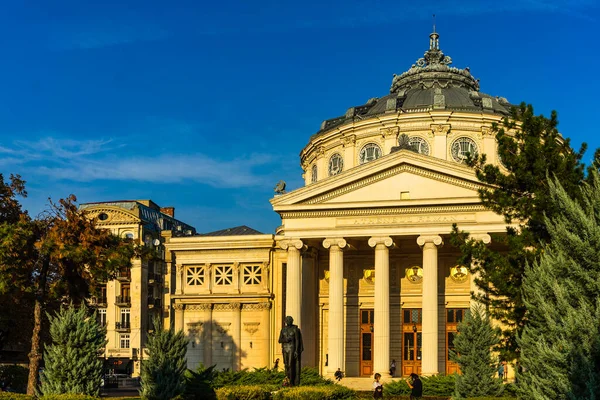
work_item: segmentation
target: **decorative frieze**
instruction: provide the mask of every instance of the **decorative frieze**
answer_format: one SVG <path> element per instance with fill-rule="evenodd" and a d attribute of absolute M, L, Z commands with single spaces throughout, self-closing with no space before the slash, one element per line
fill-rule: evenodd
<path fill-rule="evenodd" d="M 243 304 L 242 307 L 242 311 L 257 311 L 268 310 L 272 307 L 270 302 L 260 302 L 258 303 L 253 303 Z"/>
<path fill-rule="evenodd" d="M 204 311 L 209 310 L 212 308 L 212 304 L 210 303 L 204 303 L 200 304 L 187 304 L 186 306 L 186 310 L 191 311 Z"/>
<path fill-rule="evenodd" d="M 185 308 L 185 304 L 179 303 L 175 303 L 173 306 L 174 310 L 177 311 L 183 311 Z"/>
<path fill-rule="evenodd" d="M 214 311 L 227 311 L 240 310 L 240 303 L 234 302 L 230 303 L 218 304 L 214 304 Z"/>

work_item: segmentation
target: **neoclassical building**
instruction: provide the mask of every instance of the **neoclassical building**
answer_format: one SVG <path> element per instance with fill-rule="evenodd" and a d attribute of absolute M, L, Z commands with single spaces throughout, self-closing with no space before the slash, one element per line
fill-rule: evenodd
<path fill-rule="evenodd" d="M 171 290 L 164 302 L 173 306 L 166 321 L 189 334 L 188 366 L 193 369 L 200 363 L 234 369 L 269 366 L 282 357 L 278 337 L 285 315 L 291 315 L 304 334 L 303 365 L 317 366 L 323 374 L 332 375 L 339 367 L 348 376 L 371 376 L 375 371 L 387 376 L 391 360 L 396 360 L 397 374 L 407 375 L 413 371 L 425 375 L 456 372 L 457 366 L 448 359 L 457 324 L 470 306 L 473 278 L 464 266 L 456 265 L 458 250 L 446 244 L 453 222 L 490 246 L 490 233 L 506 232 L 503 218 L 482 207 L 477 191 L 482 185 L 464 161 L 468 153 L 485 153 L 489 162 L 501 165 L 491 125 L 509 114 L 508 100 L 484 94 L 469 70 L 451 67 L 451 59 L 440 51 L 437 33 L 433 32 L 425 55 L 404 73 L 394 76 L 389 94 L 348 109 L 344 115 L 324 121 L 299 154 L 306 185 L 287 194 L 281 190 L 270 202 L 283 221 L 274 234 L 262 234 L 244 226 L 209 234 L 167 238 L 165 245 L 171 259 L 167 276 Z"/>
<path fill-rule="evenodd" d="M 371 376 L 376 371 L 387 377 L 391 360 L 396 362 L 398 375 L 452 373 L 458 369 L 448 358 L 457 326 L 471 302 L 470 292 L 477 290 L 467 268 L 456 264 L 459 251 L 446 243 L 453 223 L 491 246 L 490 234 L 506 232 L 503 218 L 482 207 L 477 191 L 482 186 L 471 169 L 463 163 L 469 153 L 487 154 L 487 161 L 501 166 L 491 125 L 508 115 L 510 106 L 506 99 L 484 94 L 469 70 L 451 67 L 451 59 L 440 51 L 437 33 L 433 32 L 425 55 L 404 73 L 394 76 L 389 93 L 348 109 L 344 115 L 324 121 L 299 154 L 306 185 L 287 194 L 281 189 L 270 202 L 283 221 L 273 234 L 264 234 L 244 226 L 199 235 L 172 217 L 156 236 L 165 252 L 160 301 L 165 325 L 184 330 L 189 338 L 188 367 L 194 369 L 200 364 L 235 369 L 273 366 L 276 359 L 283 360 L 277 340 L 286 315 L 292 316 L 304 334 L 303 365 L 318 367 L 324 375 L 332 375 L 339 368 L 349 377 Z M 109 213 L 109 204 L 92 206 L 96 213 Z M 140 287 L 150 283 L 141 264 Z M 146 312 L 145 292 L 141 289 L 141 315 Z M 138 326 L 144 327 L 150 317 L 141 317 Z M 117 224 L 112 227 L 122 234 L 125 228 Z M 133 237 L 145 238 L 143 229 Z M 100 223 L 110 225 L 111 215 Z M 108 294 L 119 292 L 107 285 Z M 115 204 L 113 212 L 122 212 Z"/>

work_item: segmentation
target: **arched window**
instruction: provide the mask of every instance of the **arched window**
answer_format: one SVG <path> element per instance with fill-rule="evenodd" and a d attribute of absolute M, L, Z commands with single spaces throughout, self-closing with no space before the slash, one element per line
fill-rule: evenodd
<path fill-rule="evenodd" d="M 460 137 L 454 141 L 451 147 L 451 154 L 454 160 L 458 162 L 464 162 L 466 159 L 468 154 L 475 157 L 478 153 L 477 145 L 474 140 L 468 137 Z"/>
<path fill-rule="evenodd" d="M 342 172 L 343 170 L 343 159 L 341 155 L 337 153 L 334 153 L 331 157 L 329 161 L 328 172 L 329 172 L 329 176 L 333 176 L 338 174 Z"/>
<path fill-rule="evenodd" d="M 374 143 L 368 143 L 360 149 L 359 158 L 359 164 L 361 164 L 378 159 L 382 156 L 382 152 L 380 147 Z"/>
<path fill-rule="evenodd" d="M 317 166 L 316 164 L 312 166 L 311 171 L 311 183 L 313 183 L 317 182 Z"/>
<path fill-rule="evenodd" d="M 430 148 L 428 142 L 424 139 L 420 137 L 416 136 L 414 136 L 409 139 L 409 144 L 414 148 L 417 153 L 425 155 L 429 155 L 430 153 Z"/>

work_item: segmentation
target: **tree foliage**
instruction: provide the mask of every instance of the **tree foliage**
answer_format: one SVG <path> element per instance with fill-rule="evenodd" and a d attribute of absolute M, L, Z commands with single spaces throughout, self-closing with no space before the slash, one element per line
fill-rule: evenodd
<path fill-rule="evenodd" d="M 553 111 L 550 118 L 535 115 L 532 105 L 522 104 L 500 123 L 493 126 L 498 144 L 498 153 L 503 167 L 487 163 L 486 155 L 471 157 L 467 163 L 474 168 L 478 178 L 486 186 L 478 191 L 483 206 L 503 216 L 508 225 L 506 234 L 492 236 L 493 246 L 487 246 L 475 240 L 470 240 L 467 233 L 454 226 L 451 242 L 461 250 L 462 255 L 459 262 L 464 265 L 471 266 L 480 275 L 476 282 L 483 292 L 477 300 L 488 306 L 491 316 L 502 323 L 504 327 L 502 349 L 504 359 L 515 359 L 518 355 L 517 334 L 522 330 L 526 310 L 521 293 L 522 281 L 526 265 L 534 262 L 539 256 L 541 247 L 549 238 L 545 216 L 552 217 L 561 211 L 551 200 L 549 183 L 547 177 L 549 170 L 564 184 L 564 190 L 575 198 L 579 195 L 579 187 L 585 180 L 585 166 L 581 161 L 587 147 L 584 143 L 577 152 L 571 148 L 569 139 L 563 139 L 558 130 L 557 114 Z M 599 155 L 598 151 L 592 168 L 597 168 Z"/>
<path fill-rule="evenodd" d="M 60 311 L 53 317 L 49 315 L 52 344 L 46 347 L 44 358 L 45 368 L 41 376 L 40 392 L 45 395 L 69 393 L 99 396 L 102 374 L 103 359 L 97 357 L 106 344 L 106 329 L 99 324 L 95 316 L 90 316 L 85 306 L 75 307 L 72 304 L 68 307 L 61 307 Z"/>
<path fill-rule="evenodd" d="M 574 200 L 557 178 L 549 182 L 551 201 L 560 212 L 546 219 L 545 223 L 551 243 L 544 248 L 539 261 L 527 268 L 523 284 L 524 301 L 527 309 L 527 323 L 519 340 L 522 352 L 520 361 L 523 371 L 518 377 L 519 396 L 523 399 L 597 399 L 600 390 L 600 175 L 594 171 L 590 174 L 589 184 L 583 185 L 578 201 Z"/>
<path fill-rule="evenodd" d="M 497 360 L 492 354 L 492 349 L 499 343 L 499 329 L 493 327 L 482 305 L 476 304 L 457 327 L 458 333 L 454 339 L 454 349 L 450 355 L 451 359 L 459 365 L 461 374 L 456 376 L 456 382 L 454 398 L 459 399 L 482 396 L 499 396 L 503 390 L 503 384 L 501 379 L 495 377 L 496 372 Z"/>
<path fill-rule="evenodd" d="M 18 176 L 11 177 L 11 182 L 7 183 L 0 179 L 0 234 L 0 296 L 30 298 L 33 327 L 31 336 L 30 371 L 28 394 L 34 394 L 42 348 L 41 339 L 44 311 L 47 307 L 56 308 L 55 305 L 72 301 L 78 304 L 85 301 L 96 289 L 98 283 L 114 277 L 119 268 L 129 266 L 134 252 L 133 243 L 122 239 L 105 230 L 96 228 L 95 221 L 88 216 L 84 210 L 78 209 L 75 196 L 71 196 L 56 203 L 51 202 L 47 211 L 34 219 L 21 209 L 16 197 L 25 194 L 24 183 Z"/>
<path fill-rule="evenodd" d="M 188 342 L 182 330 L 177 332 L 172 328 L 163 331 L 161 322 L 159 318 L 155 318 L 154 323 L 154 332 L 148 336 L 147 350 L 149 354 L 149 359 L 145 359 L 141 367 L 141 386 L 140 395 L 143 400 L 166 400 L 175 398 L 182 395 L 185 390 L 185 375 L 187 363 L 186 356 Z"/>

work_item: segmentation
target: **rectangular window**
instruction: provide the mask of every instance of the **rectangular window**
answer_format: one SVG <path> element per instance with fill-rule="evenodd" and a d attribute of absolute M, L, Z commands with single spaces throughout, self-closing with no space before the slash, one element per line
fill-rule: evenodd
<path fill-rule="evenodd" d="M 223 266 L 215 266 L 215 285 L 231 285 L 233 282 L 233 266 L 229 265 Z"/>
<path fill-rule="evenodd" d="M 262 280 L 262 269 L 260 265 L 250 265 L 243 267 L 243 281 L 245 285 L 259 285 Z"/>
<path fill-rule="evenodd" d="M 129 349 L 130 347 L 130 335 L 128 334 L 121 334 L 120 337 L 120 348 L 125 349 Z"/>
<path fill-rule="evenodd" d="M 189 266 L 186 270 L 186 284 L 189 286 L 200 286 L 204 285 L 205 275 L 205 266 Z"/>
<path fill-rule="evenodd" d="M 98 311 L 97 317 L 99 325 L 106 326 L 107 324 L 107 309 L 105 308 L 99 308 Z"/>
<path fill-rule="evenodd" d="M 121 327 L 125 329 L 128 328 L 130 328 L 130 309 L 128 308 L 122 308 L 121 311 Z"/>

